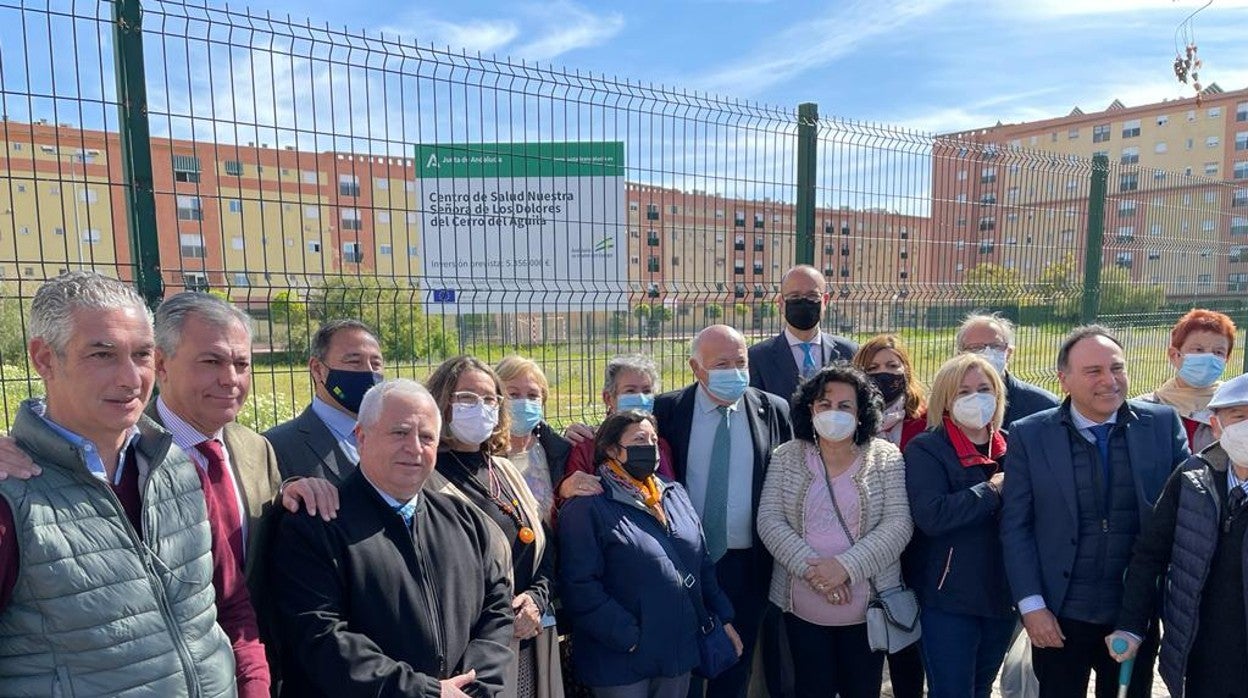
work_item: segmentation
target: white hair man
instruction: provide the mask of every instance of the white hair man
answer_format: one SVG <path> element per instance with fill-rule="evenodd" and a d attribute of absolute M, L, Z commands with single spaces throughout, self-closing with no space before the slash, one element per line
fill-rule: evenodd
<path fill-rule="evenodd" d="M 1017 420 L 1035 413 L 1058 406 L 1059 400 L 1056 395 L 1038 386 L 1021 380 L 1008 371 L 1008 364 L 1015 350 L 1015 325 L 1007 318 L 995 313 L 972 313 L 965 318 L 955 335 L 955 341 L 958 353 L 973 353 L 982 356 L 995 368 L 1005 384 L 1007 404 L 1002 429 L 1008 429 Z"/>
<path fill-rule="evenodd" d="M 406 378 L 379 383 L 363 395 L 356 427 L 360 467 L 348 475 L 339 489 L 341 506 L 337 518 L 327 522 L 315 517 L 285 515 L 280 523 L 273 564 L 275 583 L 284 591 L 276 598 L 287 655 L 293 660 L 285 670 L 283 696 L 326 696 L 374 694 L 464 696 L 494 695 L 503 689 L 503 676 L 512 659 L 513 618 L 509 563 L 491 554 L 491 526 L 478 509 L 454 497 L 422 489 L 435 467 L 442 419 L 434 399 L 422 385 Z"/>

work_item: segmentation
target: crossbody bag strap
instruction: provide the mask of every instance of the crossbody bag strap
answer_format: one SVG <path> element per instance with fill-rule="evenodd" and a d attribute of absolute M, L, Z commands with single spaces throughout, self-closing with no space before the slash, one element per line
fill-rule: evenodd
<path fill-rule="evenodd" d="M 686 590 L 693 606 L 700 630 L 705 634 L 710 632 L 713 628 L 713 622 L 702 598 L 701 586 L 693 574 L 685 570 L 678 552 L 670 546 L 668 540 L 669 534 L 665 527 L 656 520 L 656 524 L 665 529 L 658 540 L 670 559 Z"/>
<path fill-rule="evenodd" d="M 856 541 L 849 528 L 837 501 L 822 453 L 815 444 L 815 448 L 819 454 L 821 467 L 822 472 L 827 490 L 837 519 L 847 539 L 848 539 L 852 548 Z M 869 577 L 868 580 L 870 589 L 873 596 L 878 596 L 878 592 L 873 578 Z"/>

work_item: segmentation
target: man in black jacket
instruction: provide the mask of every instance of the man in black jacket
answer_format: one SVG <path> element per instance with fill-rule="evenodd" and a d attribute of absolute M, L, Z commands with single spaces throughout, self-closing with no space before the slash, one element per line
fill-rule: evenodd
<path fill-rule="evenodd" d="M 1212 431 L 1218 440 L 1190 458 L 1170 477 L 1147 526 L 1137 542 L 1126 574 L 1123 601 L 1115 632 L 1105 639 L 1115 659 L 1122 661 L 1136 654 L 1140 640 L 1156 622 L 1160 588 L 1165 589 L 1167 598 L 1161 620 L 1164 630 L 1160 653 L 1160 674 L 1171 694 L 1195 698 L 1248 697 L 1248 615 L 1245 576 L 1248 486 L 1248 374 L 1223 383 L 1210 402 Z M 1120 638 L 1127 641 L 1127 651 L 1115 652 L 1112 641 Z"/>
<path fill-rule="evenodd" d="M 503 690 L 504 672 L 511 660 L 509 645 L 513 634 L 512 593 L 505 562 L 490 553 L 490 523 L 470 504 L 422 488 L 435 466 L 442 416 L 429 392 L 414 380 L 398 379 L 379 384 L 367 393 L 359 409 L 358 437 L 360 465 L 341 485 L 338 517 L 328 523 L 318 517 L 287 516 L 281 521 L 273 562 L 275 588 L 284 590 L 277 598 L 288 668 L 282 695 L 303 697 L 355 695 L 487 698 Z"/>
<path fill-rule="evenodd" d="M 1008 431 L 1014 422 L 1035 413 L 1058 406 L 1060 402 L 1056 395 L 1041 387 L 1022 380 L 1008 370 L 1008 363 L 1015 350 L 1015 326 L 1009 319 L 995 313 L 972 313 L 965 318 L 954 336 L 958 353 L 972 353 L 982 356 L 995 368 L 1005 384 L 1007 405 L 1001 428 Z"/>

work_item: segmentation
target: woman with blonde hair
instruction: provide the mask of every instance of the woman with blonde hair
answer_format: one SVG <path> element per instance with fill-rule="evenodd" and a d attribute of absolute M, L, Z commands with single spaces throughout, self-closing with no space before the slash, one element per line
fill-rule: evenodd
<path fill-rule="evenodd" d="M 563 479 L 572 446 L 545 421 L 549 392 L 549 383 L 543 370 L 534 360 L 513 354 L 499 362 L 495 369 L 502 384 L 511 421 L 509 433 L 510 441 L 507 457 L 522 475 L 537 501 L 545 523 L 549 526 L 555 501 L 555 488 Z"/>
<path fill-rule="evenodd" d="M 548 533 L 540 507 L 524 477 L 506 457 L 511 445 L 511 415 L 504 408 L 505 399 L 501 381 L 490 366 L 471 356 L 449 358 L 434 370 L 426 384 L 442 412 L 443 430 L 436 468 L 425 486 L 462 498 L 477 507 L 496 525 L 495 554 L 510 563 L 514 592 L 515 629 L 512 647 L 515 658 L 505 682 L 504 698 L 563 698 L 562 675 L 552 609 L 554 551 L 548 548 Z"/>
<path fill-rule="evenodd" d="M 907 552 L 907 578 L 919 597 L 924 637 L 921 646 L 931 698 L 987 698 L 1008 649 L 1017 621 L 1010 597 L 999 536 L 999 518 L 1007 441 L 1000 427 L 1005 413 L 1005 386 L 997 371 L 984 357 L 974 354 L 959 354 L 945 363 L 934 377 L 928 403 L 928 431 L 917 435 L 905 449 L 906 486 L 916 533 Z"/>

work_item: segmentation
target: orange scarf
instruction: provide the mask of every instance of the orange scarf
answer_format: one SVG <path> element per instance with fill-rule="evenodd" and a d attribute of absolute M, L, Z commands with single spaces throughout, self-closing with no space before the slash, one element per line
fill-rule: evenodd
<path fill-rule="evenodd" d="M 661 494 L 656 476 L 651 475 L 644 480 L 638 480 L 629 475 L 615 459 L 608 459 L 607 464 L 610 473 L 614 479 L 635 493 L 650 513 L 666 527 L 666 516 L 660 504 Z"/>

